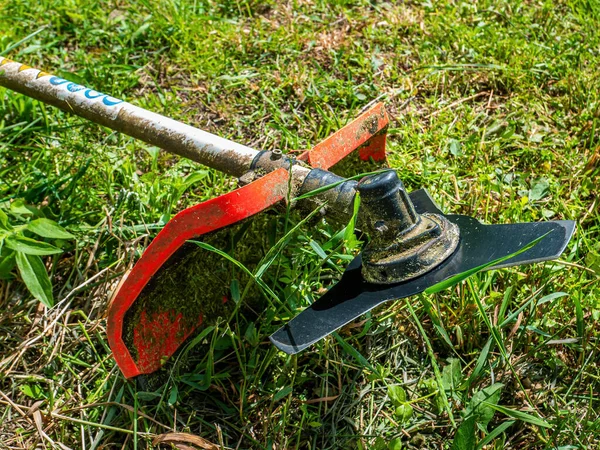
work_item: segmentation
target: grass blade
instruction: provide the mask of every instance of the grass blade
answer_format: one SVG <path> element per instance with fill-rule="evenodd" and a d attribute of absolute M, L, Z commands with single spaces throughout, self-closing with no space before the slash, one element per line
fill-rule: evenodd
<path fill-rule="evenodd" d="M 440 370 L 436 360 L 435 353 L 425 331 L 412 306 L 407 299 L 405 302 L 418 328 L 420 333 L 426 344 L 428 352 L 434 372 L 440 396 L 441 396 L 444 407 L 453 426 L 457 426 L 452 412 L 452 409 L 448 401 L 445 391 Z"/>
<path fill-rule="evenodd" d="M 261 287 L 266 294 L 278 303 L 280 302 L 279 298 L 260 278 L 256 276 L 243 264 L 239 261 L 232 257 L 228 254 L 216 248 L 209 244 L 203 242 L 191 240 L 187 242 L 189 242 L 190 242 L 195 244 L 203 249 L 213 252 L 221 256 L 226 259 L 246 273 L 253 280 Z"/>
<path fill-rule="evenodd" d="M 481 372 L 485 364 L 488 359 L 489 354 L 492 348 L 492 345 L 494 341 L 493 337 L 490 337 L 486 343 L 481 351 L 476 363 L 476 365 L 472 373 L 467 381 L 467 385 L 471 385 L 477 378 Z"/>
<path fill-rule="evenodd" d="M 426 289 L 424 292 L 428 294 L 437 293 L 450 287 L 478 272 L 512 258 L 530 249 L 536 245 L 552 231 L 550 231 L 537 238 L 517 251 L 506 256 L 494 260 L 453 276 L 434 285 Z"/>
<path fill-rule="evenodd" d="M 490 432 L 485 438 L 480 441 L 476 447 L 476 450 L 480 450 L 486 445 L 491 442 L 497 437 L 501 434 L 507 429 L 515 423 L 515 421 L 508 421 L 503 423 Z"/>
<path fill-rule="evenodd" d="M 345 341 L 337 332 L 332 333 L 332 334 L 346 353 L 353 357 L 363 368 L 368 368 L 371 372 L 376 373 L 377 371 L 361 353 L 352 346 Z"/>
<path fill-rule="evenodd" d="M 47 28 L 47 25 L 45 25 L 40 28 L 32 33 L 26 36 L 22 39 L 13 44 L 9 45 L 7 48 L 0 52 L 0 56 L 3 56 L 7 54 L 14 49 L 28 41 L 43 31 Z"/>
<path fill-rule="evenodd" d="M 546 428 L 550 428 L 553 426 L 541 418 L 539 418 L 525 412 L 513 409 L 507 408 L 503 406 L 486 402 L 482 402 L 491 408 L 506 415 L 507 416 L 517 420 L 541 427 Z"/>
<path fill-rule="evenodd" d="M 345 182 L 353 180 L 361 179 L 367 176 L 375 175 L 387 171 L 394 169 L 389 169 L 384 169 L 363 173 L 348 178 L 344 178 L 337 182 L 327 185 L 321 187 L 313 190 L 294 198 L 295 201 L 306 199 L 317 195 L 334 188 Z"/>

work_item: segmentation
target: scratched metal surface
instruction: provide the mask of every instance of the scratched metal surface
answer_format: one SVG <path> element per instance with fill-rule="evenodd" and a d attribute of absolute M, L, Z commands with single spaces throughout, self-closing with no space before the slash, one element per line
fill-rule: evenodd
<path fill-rule="evenodd" d="M 119 99 L 3 57 L 0 57 L 0 85 L 105 126 L 166 150 L 234 176 L 241 176 L 247 171 L 258 152 L 253 149 L 163 116 L 143 109 Z"/>

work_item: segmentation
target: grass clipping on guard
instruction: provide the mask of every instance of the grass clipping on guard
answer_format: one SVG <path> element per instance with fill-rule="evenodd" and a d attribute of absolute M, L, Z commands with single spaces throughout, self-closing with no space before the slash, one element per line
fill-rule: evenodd
<path fill-rule="evenodd" d="M 189 241 L 177 251 L 171 257 L 150 280 L 125 316 L 123 335 L 123 340 L 130 351 L 134 360 L 138 361 L 136 334 L 139 338 L 144 316 L 150 318 L 159 313 L 168 312 L 170 321 L 174 321 L 177 315 L 181 314 L 184 329 L 195 327 L 201 319 L 201 326 L 194 332 L 198 332 L 212 324 L 220 317 L 227 320 L 239 302 L 246 313 L 262 310 L 261 303 L 264 298 L 259 289 L 246 273 L 240 269 L 228 259 L 214 252 L 199 247 Z M 270 216 L 262 214 L 235 225 L 203 236 L 199 239 L 224 252 L 251 270 L 255 268 L 268 249 L 266 233 L 264 231 Z"/>

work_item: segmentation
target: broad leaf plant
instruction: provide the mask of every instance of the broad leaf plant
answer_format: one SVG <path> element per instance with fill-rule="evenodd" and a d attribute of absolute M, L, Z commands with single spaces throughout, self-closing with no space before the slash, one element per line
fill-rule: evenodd
<path fill-rule="evenodd" d="M 59 254 L 64 251 L 60 248 L 64 240 L 72 240 L 74 236 L 54 221 L 43 216 L 40 210 L 26 205 L 23 200 L 18 199 L 8 204 L 0 205 L 0 279 L 6 280 L 14 278 L 18 275 L 32 295 L 46 306 L 51 308 L 54 304 L 52 286 L 43 257 Z"/>

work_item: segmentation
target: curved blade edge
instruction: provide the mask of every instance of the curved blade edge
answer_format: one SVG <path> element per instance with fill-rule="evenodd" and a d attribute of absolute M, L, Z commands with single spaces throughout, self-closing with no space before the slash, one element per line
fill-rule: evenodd
<path fill-rule="evenodd" d="M 448 219 L 460 226 L 461 234 L 461 241 L 457 250 L 450 258 L 433 270 L 415 279 L 392 285 L 378 285 L 367 283 L 360 274 L 361 264 L 360 255 L 351 262 L 339 282 L 335 285 L 323 296 L 270 336 L 271 342 L 279 349 L 289 354 L 294 354 L 299 352 L 375 307 L 387 301 L 400 299 L 423 292 L 427 288 L 452 276 L 502 257 L 513 254 L 535 239 L 548 234 L 536 246 L 487 270 L 556 259 L 564 251 L 575 229 L 575 223 L 571 221 L 557 221 L 533 223 L 498 225 L 484 225 L 469 216 L 447 215 Z"/>

